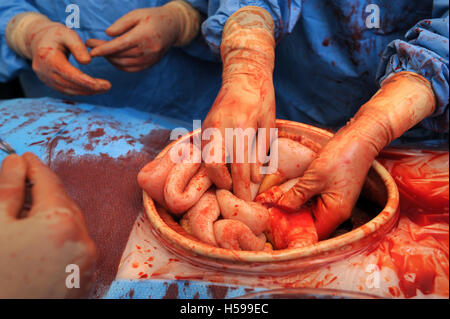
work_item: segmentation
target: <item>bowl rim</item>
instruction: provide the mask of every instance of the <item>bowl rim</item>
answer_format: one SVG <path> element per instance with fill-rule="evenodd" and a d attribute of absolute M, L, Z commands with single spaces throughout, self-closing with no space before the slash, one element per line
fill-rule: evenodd
<path fill-rule="evenodd" d="M 152 226 L 160 236 L 171 243 L 192 253 L 214 259 L 235 262 L 250 262 L 263 263 L 294 260 L 303 258 L 316 256 L 329 253 L 338 249 L 345 250 L 344 248 L 365 238 L 376 233 L 385 225 L 397 217 L 399 193 L 395 181 L 387 170 L 378 162 L 374 160 L 372 167 L 382 179 L 383 183 L 387 189 L 387 198 L 385 206 L 378 215 L 365 224 L 353 230 L 342 235 L 321 241 L 309 246 L 298 248 L 293 248 L 269 251 L 241 251 L 231 250 L 213 246 L 202 242 L 190 239 L 177 232 L 168 225 L 161 217 L 151 197 L 143 189 L 143 202 L 146 214 Z M 287 126 L 302 127 L 326 137 L 333 137 L 334 134 L 326 130 L 305 124 L 286 120 L 276 119 L 276 126 Z M 158 154 L 156 158 L 163 156 L 174 144 L 191 137 L 192 135 L 197 134 L 200 128 L 185 135 L 169 144 Z"/>
<path fill-rule="evenodd" d="M 293 288 L 279 288 L 264 290 L 247 294 L 241 296 L 235 297 L 238 299 L 258 299 L 258 297 L 267 296 L 268 298 L 271 294 L 272 296 L 283 295 L 287 295 L 282 299 L 293 299 L 288 296 L 290 295 L 291 297 L 300 296 L 317 296 L 318 299 L 324 298 L 325 299 L 337 299 L 340 297 L 348 299 L 388 299 L 385 297 L 383 297 L 373 294 L 342 289 L 324 288 L 300 287 Z"/>

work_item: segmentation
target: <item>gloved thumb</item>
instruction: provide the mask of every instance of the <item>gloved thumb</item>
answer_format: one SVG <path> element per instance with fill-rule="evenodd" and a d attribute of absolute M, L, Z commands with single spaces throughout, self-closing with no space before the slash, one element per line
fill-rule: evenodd
<path fill-rule="evenodd" d="M 319 176 L 311 171 L 313 170 L 308 170 L 304 175 L 293 187 L 286 192 L 276 204 L 276 206 L 286 211 L 295 212 L 299 210 L 303 204 L 305 204 L 309 199 L 318 194 L 324 189 L 324 185 L 322 180 L 317 177 Z"/>
<path fill-rule="evenodd" d="M 315 225 L 317 232 L 319 240 L 327 239 L 333 231 L 343 222 L 350 217 L 351 211 L 350 207 L 342 206 L 342 207 L 338 204 L 342 201 L 340 197 L 335 197 L 335 194 L 329 193 L 331 194 L 322 194 L 317 200 L 314 204 L 313 210 L 313 214 L 315 219 Z"/>
<path fill-rule="evenodd" d="M 139 22 L 139 17 L 136 13 L 135 11 L 132 11 L 123 16 L 117 20 L 109 27 L 105 30 L 106 34 L 109 36 L 113 37 L 118 36 L 124 33 L 130 29 L 134 26 Z"/>
<path fill-rule="evenodd" d="M 79 63 L 84 64 L 89 64 L 91 61 L 91 57 L 89 53 L 87 48 L 79 36 L 75 31 L 71 30 L 70 30 L 69 34 L 63 38 L 63 43 L 70 51 L 74 57 Z"/>

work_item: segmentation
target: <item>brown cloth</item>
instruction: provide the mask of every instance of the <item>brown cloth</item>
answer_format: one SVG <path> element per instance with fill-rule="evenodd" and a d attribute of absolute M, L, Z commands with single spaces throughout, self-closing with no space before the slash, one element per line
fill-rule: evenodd
<path fill-rule="evenodd" d="M 169 141 L 170 130 L 156 129 L 139 140 L 145 145 L 141 152 L 132 151 L 121 157 L 113 158 L 105 154 L 100 156 L 90 155 L 75 156 L 69 152 L 54 154 L 49 165 L 61 179 L 69 196 L 73 198 L 82 210 L 87 226 L 89 234 L 97 246 L 98 256 L 94 277 L 94 283 L 88 298 L 101 298 L 115 277 L 122 253 L 135 220 L 142 209 L 142 192 L 137 183 L 136 177 L 140 169 L 157 155 Z"/>

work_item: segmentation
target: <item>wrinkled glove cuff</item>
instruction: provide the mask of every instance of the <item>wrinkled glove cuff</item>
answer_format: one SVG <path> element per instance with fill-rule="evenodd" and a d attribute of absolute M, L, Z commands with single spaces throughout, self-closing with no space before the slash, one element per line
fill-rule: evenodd
<path fill-rule="evenodd" d="M 193 7 L 188 3 L 183 0 L 173 0 L 164 6 L 175 10 L 179 16 L 181 22 L 181 28 L 180 33 L 174 45 L 176 47 L 181 47 L 187 45 L 195 39 L 199 32 L 201 21 L 201 16 L 199 12 Z"/>
<path fill-rule="evenodd" d="M 234 13 L 226 22 L 223 32 L 221 47 L 221 54 L 224 67 L 224 75 L 232 73 L 240 72 L 240 69 L 244 66 L 253 70 L 272 74 L 274 66 L 275 53 L 274 24 L 272 16 L 265 10 L 259 7 L 249 6 L 242 8 Z"/>
<path fill-rule="evenodd" d="M 385 79 L 382 83 L 381 89 L 365 104 L 361 108 L 350 123 L 350 125 L 359 127 L 356 129 L 363 137 L 373 145 L 377 153 L 384 147 L 425 118 L 432 114 L 436 106 L 436 100 L 430 83 L 422 76 L 412 72 L 402 71 L 391 76 Z"/>
<path fill-rule="evenodd" d="M 6 35 L 5 35 L 8 46 L 18 54 L 28 59 L 32 59 L 32 56 L 30 48 L 30 41 L 27 40 L 27 36 L 29 27 L 37 21 L 42 20 L 40 21 L 51 22 L 46 16 L 36 12 L 24 12 L 26 13 L 21 13 L 12 18 L 9 22 L 6 29 Z"/>

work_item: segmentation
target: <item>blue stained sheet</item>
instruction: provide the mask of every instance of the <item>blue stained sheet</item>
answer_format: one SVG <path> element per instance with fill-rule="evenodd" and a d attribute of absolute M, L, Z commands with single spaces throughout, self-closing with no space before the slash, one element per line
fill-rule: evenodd
<path fill-rule="evenodd" d="M 268 289 L 231 285 L 216 284 L 207 282 L 178 280 L 158 280 L 115 280 L 104 297 L 104 299 L 176 299 L 211 299 L 216 298 L 223 299 L 234 298 L 244 296 L 249 294 L 267 290 Z"/>
<path fill-rule="evenodd" d="M 189 123 L 139 111 L 132 108 L 113 109 L 105 107 L 82 103 L 77 103 L 49 98 L 42 98 L 38 99 L 17 99 L 0 101 L 0 138 L 5 140 L 14 147 L 19 155 L 29 150 L 45 161 L 50 161 L 51 157 L 61 151 L 65 153 L 70 152 L 75 156 L 88 154 L 97 155 L 106 154 L 114 158 L 124 155 L 130 151 L 141 151 L 144 145 L 138 140 L 155 129 L 163 129 L 186 128 L 190 130 Z M 103 138 L 101 142 L 93 138 L 99 129 L 103 130 L 101 135 L 116 137 L 111 139 Z M 0 162 L 7 156 L 1 151 Z M 53 142 L 52 148 L 48 146 Z M 52 154 L 48 153 L 50 148 Z"/>

